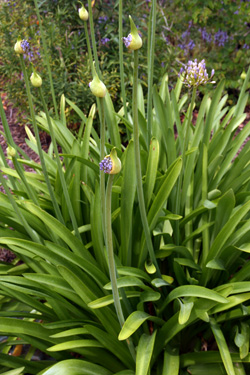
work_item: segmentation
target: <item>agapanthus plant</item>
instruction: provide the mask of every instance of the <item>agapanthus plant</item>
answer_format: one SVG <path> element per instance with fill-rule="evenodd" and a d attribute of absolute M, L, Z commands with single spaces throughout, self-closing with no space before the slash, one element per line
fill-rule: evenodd
<path fill-rule="evenodd" d="M 190 88 L 193 87 L 197 87 L 201 85 L 204 85 L 208 83 L 216 83 L 212 79 L 214 75 L 214 69 L 212 69 L 210 77 L 208 75 L 206 68 L 205 59 L 198 63 L 197 59 L 194 60 L 194 61 L 189 61 L 188 64 L 181 68 L 179 74 L 185 85 Z"/>

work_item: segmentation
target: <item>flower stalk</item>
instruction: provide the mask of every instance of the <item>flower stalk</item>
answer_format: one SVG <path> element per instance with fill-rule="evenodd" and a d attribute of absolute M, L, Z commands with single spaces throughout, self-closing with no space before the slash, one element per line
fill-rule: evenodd
<path fill-rule="evenodd" d="M 178 181 L 177 186 L 176 198 L 175 213 L 181 215 L 180 211 L 181 195 L 181 188 L 185 170 L 186 154 L 188 146 L 189 136 L 189 131 L 192 118 L 193 110 L 195 102 L 197 88 L 198 87 L 194 86 L 192 92 L 191 102 L 190 104 L 189 111 L 186 128 L 185 128 L 184 132 L 185 136 L 184 137 L 184 141 L 182 153 L 182 158 L 183 162 L 182 165 L 182 169 L 180 173 Z M 179 245 L 180 238 L 179 221 L 176 221 L 176 245 Z"/>
<path fill-rule="evenodd" d="M 152 3 L 150 15 L 150 23 L 148 29 L 148 84 L 147 107 L 147 145 L 149 149 L 149 147 L 151 138 L 152 120 L 153 115 L 152 108 L 152 104 L 153 82 L 154 60 L 155 50 L 155 40 L 156 18 L 156 0 L 152 0 Z"/>
<path fill-rule="evenodd" d="M 44 36 L 42 24 L 37 0 L 34 0 L 35 5 L 36 13 L 39 23 L 39 27 L 42 40 L 43 47 L 44 51 L 44 56 L 48 74 L 50 83 L 51 94 L 52 96 L 53 104 L 55 111 L 56 118 L 59 119 L 59 115 L 57 103 L 54 88 L 51 70 L 49 61 L 47 45 L 46 40 Z"/>
<path fill-rule="evenodd" d="M 121 89 L 122 99 L 124 111 L 125 118 L 128 119 L 128 114 L 126 102 L 126 93 L 125 89 L 124 72 L 123 53 L 123 47 L 122 36 L 123 34 L 122 17 L 123 4 L 122 0 L 119 0 L 119 55 L 120 73 Z"/>
<path fill-rule="evenodd" d="M 155 255 L 153 246 L 149 227 L 148 223 L 142 184 L 141 164 L 140 157 L 139 129 L 138 116 L 138 99 L 137 95 L 138 83 L 138 50 L 134 50 L 134 61 L 133 84 L 133 109 L 132 107 L 133 115 L 133 124 L 134 128 L 133 131 L 134 141 L 135 163 L 136 171 L 137 191 L 141 218 L 147 246 L 148 251 L 151 262 L 153 263 L 156 269 L 156 275 L 161 278 L 161 275 L 157 261 Z M 141 259 L 140 262 L 144 261 L 146 259 Z"/>
<path fill-rule="evenodd" d="M 106 192 L 106 199 L 105 220 L 106 242 L 109 268 L 111 284 L 112 288 L 112 292 L 114 300 L 114 304 L 116 312 L 121 328 L 123 327 L 125 321 L 123 312 L 121 304 L 119 292 L 117 284 L 117 274 L 114 256 L 112 234 L 112 220 L 111 209 L 112 191 L 112 187 L 114 178 L 114 174 L 110 174 L 108 180 Z M 135 356 L 135 351 L 134 346 L 130 338 L 126 340 L 126 341 L 132 357 L 135 361 L 136 354 Z"/>
<path fill-rule="evenodd" d="M 35 116 L 34 107 L 31 93 L 30 89 L 30 85 L 26 69 L 23 58 L 24 57 L 20 56 L 20 61 L 22 70 L 24 77 L 26 89 L 29 105 L 30 113 L 34 130 L 36 140 L 37 144 L 38 152 L 45 180 L 50 195 L 57 219 L 62 223 L 64 224 L 64 220 L 54 193 L 49 177 L 47 170 L 46 165 L 43 154 L 42 146 L 40 141 L 39 132 Z"/>

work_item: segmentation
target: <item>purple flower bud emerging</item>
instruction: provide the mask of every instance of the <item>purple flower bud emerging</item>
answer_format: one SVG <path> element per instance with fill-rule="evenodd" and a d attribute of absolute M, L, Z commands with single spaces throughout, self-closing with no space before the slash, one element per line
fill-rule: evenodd
<path fill-rule="evenodd" d="M 102 171 L 104 171 L 104 173 L 110 174 L 111 170 L 112 170 L 113 164 L 110 156 L 105 157 L 99 164 L 101 172 Z"/>
<path fill-rule="evenodd" d="M 127 48 L 128 48 L 132 40 L 132 35 L 130 34 L 129 33 L 128 37 L 124 37 L 122 38 L 124 43 L 126 47 Z"/>
<path fill-rule="evenodd" d="M 30 45 L 28 41 L 24 39 L 24 40 L 21 41 L 21 46 L 22 48 L 25 53 L 29 53 L 30 51 Z"/>

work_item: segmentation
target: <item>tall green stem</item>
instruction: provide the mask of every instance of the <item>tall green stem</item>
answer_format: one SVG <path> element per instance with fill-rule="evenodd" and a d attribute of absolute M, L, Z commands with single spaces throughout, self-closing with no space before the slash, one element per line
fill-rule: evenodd
<path fill-rule="evenodd" d="M 123 43 L 122 38 L 123 34 L 122 17 L 122 11 L 123 7 L 122 0 L 119 0 L 119 57 L 120 69 L 120 73 L 121 91 L 123 104 L 124 110 L 125 118 L 128 119 L 128 115 L 126 103 L 126 93 L 125 89 L 124 72 L 123 52 Z"/>
<path fill-rule="evenodd" d="M 51 185 L 44 158 L 40 140 L 38 127 L 36 121 L 33 102 L 31 93 L 30 88 L 30 86 L 24 61 L 22 56 L 20 56 L 21 67 L 23 72 L 25 83 L 26 89 L 29 105 L 33 128 L 34 128 L 35 136 L 37 144 L 38 152 L 45 180 L 51 199 L 56 216 L 59 221 L 64 224 L 64 220 L 63 218 L 57 201 L 52 187 Z"/>
<path fill-rule="evenodd" d="M 87 23 L 88 22 L 84 21 L 84 27 L 86 39 L 88 54 L 90 60 L 91 66 L 92 76 L 94 72 L 93 69 L 93 58 L 90 42 L 89 36 L 88 32 Z"/>
<path fill-rule="evenodd" d="M 100 98 L 99 100 L 100 106 L 100 159 L 103 160 L 105 156 L 105 121 L 104 102 L 104 98 Z M 104 173 L 100 173 L 100 185 L 101 195 L 102 215 L 102 222 L 103 226 L 104 238 L 106 237 L 105 224 L 105 175 Z"/>
<path fill-rule="evenodd" d="M 123 326 L 125 321 L 120 300 L 119 292 L 117 284 L 116 268 L 114 256 L 112 234 L 112 216 L 111 211 L 112 191 L 112 187 L 114 175 L 109 175 L 106 192 L 106 198 L 105 221 L 106 243 L 107 248 L 109 268 L 111 284 L 112 288 L 112 292 L 114 300 L 114 304 L 118 319 L 121 327 Z M 131 354 L 134 360 L 135 358 L 135 352 L 133 344 L 130 338 L 129 340 L 128 338 L 127 343 Z M 102 171 L 101 174 L 105 174 Z"/>
<path fill-rule="evenodd" d="M 51 93 L 54 107 L 57 120 L 59 117 L 58 108 L 57 104 L 56 99 L 53 82 L 51 70 L 49 62 L 48 52 L 46 40 L 44 36 L 42 24 L 39 10 L 37 0 L 34 0 L 36 12 L 39 23 L 39 27 L 43 45 L 45 61 L 49 78 L 50 84 Z"/>
<path fill-rule="evenodd" d="M 43 94 L 41 87 L 39 87 L 39 92 L 40 96 L 44 109 L 48 123 L 49 130 L 52 142 L 59 175 L 66 203 L 72 223 L 75 235 L 81 240 L 81 239 L 75 215 L 73 209 L 66 183 L 64 174 L 63 172 L 61 163 L 57 147 L 57 144 L 55 136 L 53 127 L 51 121 L 47 106 L 44 99 Z"/>
<path fill-rule="evenodd" d="M 113 251 L 112 230 L 111 204 L 112 192 L 112 187 L 114 175 L 110 175 L 108 181 L 107 185 L 106 198 L 106 207 L 105 214 L 106 230 L 105 228 L 106 234 L 107 246 L 108 258 L 110 277 L 114 302 L 114 304 L 119 322 L 121 327 L 122 327 L 125 321 L 121 305 L 119 293 L 117 285 L 116 270 L 114 255 Z M 101 174 L 105 174 L 102 171 Z"/>
<path fill-rule="evenodd" d="M 149 40 L 148 49 L 148 85 L 147 108 L 147 143 L 149 149 L 150 140 L 151 138 L 152 118 L 152 95 L 153 91 L 152 89 L 153 83 L 154 61 L 155 40 L 156 18 L 156 0 L 153 0 L 152 3 L 150 19 L 150 26 L 148 29 L 148 42 Z"/>
<path fill-rule="evenodd" d="M 192 118 L 193 110 L 197 90 L 198 89 L 194 87 L 192 93 L 191 103 L 190 104 L 188 117 L 184 138 L 184 142 L 182 154 L 182 160 L 183 160 L 181 173 L 180 174 L 177 185 L 176 198 L 175 213 L 181 215 L 180 209 L 181 195 L 181 190 L 183 178 L 185 170 L 186 154 L 188 146 L 189 134 L 189 130 Z M 179 245 L 180 237 L 179 225 L 179 221 L 176 221 L 176 245 Z"/>
<path fill-rule="evenodd" d="M 137 96 L 138 82 L 138 50 L 134 50 L 134 62 L 133 85 L 133 127 L 134 141 L 135 163 L 136 171 L 137 191 L 141 218 L 147 246 L 150 258 L 156 268 L 157 276 L 161 278 L 161 275 L 157 261 L 155 255 L 153 246 L 149 227 L 148 223 L 144 197 L 143 191 L 142 180 L 141 168 L 140 153 L 139 132 L 138 113 L 138 100 Z"/>
<path fill-rule="evenodd" d="M 88 0 L 88 10 L 89 14 L 90 32 L 91 36 L 92 46 L 95 62 L 96 70 L 100 78 L 100 73 L 98 57 L 97 53 L 96 42 L 94 29 L 93 16 L 91 2 L 91 0 Z"/>

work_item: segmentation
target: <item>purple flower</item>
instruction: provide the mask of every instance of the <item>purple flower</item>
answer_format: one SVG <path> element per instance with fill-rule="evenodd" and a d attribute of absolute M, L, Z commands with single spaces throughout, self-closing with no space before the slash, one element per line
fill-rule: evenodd
<path fill-rule="evenodd" d="M 215 82 L 211 82 L 211 80 L 214 74 L 214 69 L 212 70 L 210 78 L 209 79 L 208 74 L 206 68 L 205 60 L 203 60 L 199 63 L 198 64 L 197 59 L 193 60 L 195 61 L 188 61 L 188 63 L 183 69 L 183 66 L 180 70 L 179 76 L 182 78 L 184 84 L 188 86 L 189 88 L 192 87 L 197 87 L 200 85 L 205 84 L 209 82 L 213 83 Z"/>
<path fill-rule="evenodd" d="M 110 156 L 107 156 L 109 157 L 105 157 L 99 164 L 101 172 L 102 171 L 104 171 L 104 173 L 108 173 L 109 174 L 111 172 L 113 165 L 112 161 Z"/>
<path fill-rule="evenodd" d="M 201 34 L 202 41 L 203 39 L 206 42 L 210 43 L 212 41 L 212 37 L 211 33 L 209 33 L 207 32 L 205 26 L 204 28 L 200 28 L 199 31 Z"/>
<path fill-rule="evenodd" d="M 219 30 L 216 34 L 215 32 L 214 39 L 214 43 L 218 45 L 219 46 L 224 46 L 228 41 L 229 37 L 226 31 Z"/>
<path fill-rule="evenodd" d="M 98 23 L 105 23 L 107 21 L 108 17 L 106 16 L 100 16 L 98 19 Z"/>
<path fill-rule="evenodd" d="M 24 39 L 24 40 L 21 41 L 21 46 L 22 48 L 25 53 L 29 53 L 30 51 L 30 45 L 28 41 Z"/>
<path fill-rule="evenodd" d="M 195 47 L 195 44 L 193 40 L 190 40 L 187 46 L 188 49 L 191 50 Z"/>
<path fill-rule="evenodd" d="M 249 49 L 249 45 L 246 44 L 246 42 L 243 46 L 244 49 Z"/>
<path fill-rule="evenodd" d="M 124 43 L 127 48 L 128 48 L 132 40 L 132 35 L 130 34 L 129 33 L 128 37 L 124 37 L 122 38 Z"/>
<path fill-rule="evenodd" d="M 102 38 L 101 40 L 101 44 L 104 45 L 109 44 L 107 43 L 111 40 L 108 38 Z"/>

